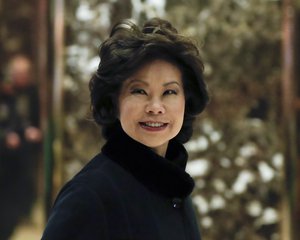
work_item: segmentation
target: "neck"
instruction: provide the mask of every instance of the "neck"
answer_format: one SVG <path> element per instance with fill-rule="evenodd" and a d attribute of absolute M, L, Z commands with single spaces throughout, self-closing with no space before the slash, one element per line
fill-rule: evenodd
<path fill-rule="evenodd" d="M 160 146 L 152 148 L 150 146 L 150 149 L 160 156 L 164 158 L 165 158 L 168 146 L 168 142 Z"/>

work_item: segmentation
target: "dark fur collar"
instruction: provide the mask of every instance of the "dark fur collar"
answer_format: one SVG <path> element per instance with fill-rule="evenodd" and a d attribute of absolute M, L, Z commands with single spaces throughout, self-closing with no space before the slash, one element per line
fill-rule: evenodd
<path fill-rule="evenodd" d="M 192 191 L 194 186 L 194 182 L 190 175 L 185 172 L 185 168 L 188 156 L 184 147 L 179 143 L 174 140 L 170 141 L 167 151 L 166 158 L 160 156 L 144 145 L 132 139 L 119 127 L 117 131 L 114 132 L 102 149 L 102 152 L 111 159 L 122 166 L 122 167 L 128 171 L 150 190 L 170 198 L 178 197 L 183 198 L 189 195 Z"/>

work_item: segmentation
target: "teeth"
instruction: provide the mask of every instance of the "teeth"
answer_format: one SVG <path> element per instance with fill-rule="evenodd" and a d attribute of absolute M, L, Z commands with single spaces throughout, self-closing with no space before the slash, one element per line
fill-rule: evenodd
<path fill-rule="evenodd" d="M 165 124 L 161 123 L 157 123 L 147 122 L 143 124 L 150 127 L 161 127 Z"/>

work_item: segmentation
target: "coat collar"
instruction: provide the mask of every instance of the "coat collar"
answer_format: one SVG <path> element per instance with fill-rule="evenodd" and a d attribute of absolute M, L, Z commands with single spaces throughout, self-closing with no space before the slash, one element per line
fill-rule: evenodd
<path fill-rule="evenodd" d="M 120 165 L 129 172 L 139 181 L 152 191 L 170 198 L 178 197 L 183 198 L 188 196 L 192 191 L 195 183 L 188 173 L 185 172 L 185 168 L 188 156 L 188 155 L 183 145 L 174 140 L 171 140 L 167 149 L 166 158 L 161 157 L 149 148 L 131 138 L 119 127 L 116 129 L 102 149 L 103 154 L 110 158 L 112 160 Z"/>

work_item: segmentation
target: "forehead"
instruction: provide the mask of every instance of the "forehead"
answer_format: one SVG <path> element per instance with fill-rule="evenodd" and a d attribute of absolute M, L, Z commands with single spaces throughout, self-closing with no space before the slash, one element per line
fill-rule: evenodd
<path fill-rule="evenodd" d="M 143 64 L 126 80 L 132 81 L 133 80 L 149 80 L 164 81 L 174 80 L 175 81 L 181 81 L 182 77 L 182 72 L 180 68 L 175 64 L 169 61 L 168 61 L 161 59 L 157 59 L 150 61 Z"/>

